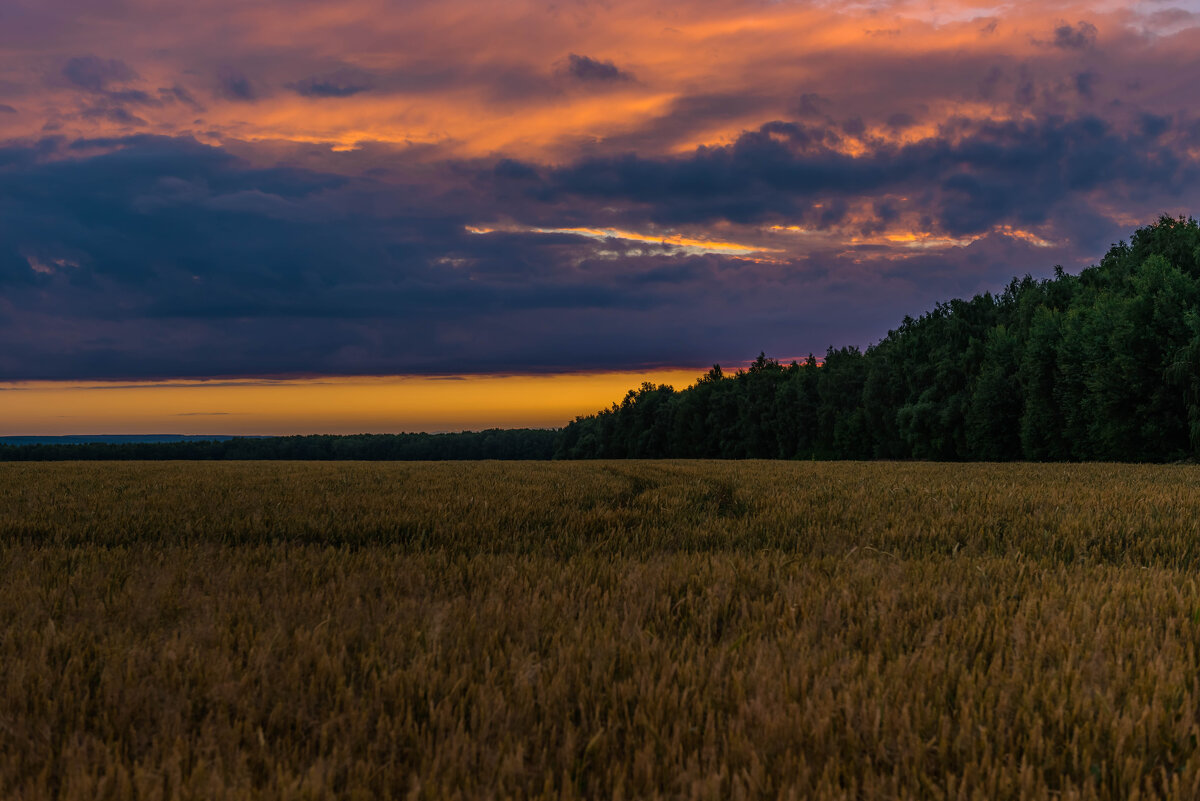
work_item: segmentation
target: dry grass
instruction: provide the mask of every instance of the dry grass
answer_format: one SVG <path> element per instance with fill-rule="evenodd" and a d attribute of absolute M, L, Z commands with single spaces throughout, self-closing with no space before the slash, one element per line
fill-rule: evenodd
<path fill-rule="evenodd" d="M 114 463 L 110 464 L 0 464 L 0 798 L 604 798 L 1200 798 L 1200 467 L 626 462 L 535 464 Z"/>

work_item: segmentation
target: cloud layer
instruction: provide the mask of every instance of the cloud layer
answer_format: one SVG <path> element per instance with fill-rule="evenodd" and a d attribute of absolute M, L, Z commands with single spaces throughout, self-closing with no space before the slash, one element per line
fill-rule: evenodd
<path fill-rule="evenodd" d="M 0 38 L 0 380 L 589 370 L 738 361 L 762 350 L 787 358 L 845 343 L 866 344 L 939 299 L 999 288 L 1011 275 L 1081 267 L 1158 213 L 1193 213 L 1200 196 L 1200 65 L 1198 9 L 1157 4 L 986 7 L 883 3 L 856 12 L 841 5 L 707 0 L 683 10 L 665 2 L 566 5 L 407 2 L 403 15 L 384 2 L 268 4 L 205 0 L 184 11 L 133 0 L 65 0 L 54 13 L 29 0 L 16 0 Z"/>

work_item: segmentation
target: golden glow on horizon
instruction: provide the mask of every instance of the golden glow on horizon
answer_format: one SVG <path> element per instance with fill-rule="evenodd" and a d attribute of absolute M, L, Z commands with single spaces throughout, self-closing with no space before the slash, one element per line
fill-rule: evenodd
<path fill-rule="evenodd" d="M 393 433 L 407 431 L 450 431 L 524 427 L 561 427 L 576 417 L 608 406 L 645 381 L 685 388 L 707 372 L 707 368 L 665 368 L 640 371 L 538 375 L 495 375 L 364 377 L 262 380 L 256 379 L 106 383 L 102 382 L 33 382 L 0 384 L 0 435 Z"/>

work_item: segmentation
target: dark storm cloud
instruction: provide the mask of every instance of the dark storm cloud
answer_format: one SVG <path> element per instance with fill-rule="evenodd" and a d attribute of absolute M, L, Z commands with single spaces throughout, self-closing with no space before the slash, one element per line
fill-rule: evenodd
<path fill-rule="evenodd" d="M 1004 76 L 1004 71 L 1000 66 L 996 65 L 990 68 L 984 78 L 979 82 L 978 91 L 979 95 L 986 99 L 990 99 L 994 97 L 998 87 Z"/>
<path fill-rule="evenodd" d="M 370 90 L 373 85 L 373 78 L 367 73 L 356 70 L 341 70 L 329 74 L 309 77 L 286 85 L 288 88 L 305 97 L 320 98 L 339 98 L 352 96 Z"/>
<path fill-rule="evenodd" d="M 1027 107 L 1032 106 L 1036 98 L 1036 85 L 1026 66 L 1022 65 L 1020 69 L 1014 94 L 1014 100 L 1018 106 Z"/>
<path fill-rule="evenodd" d="M 198 376 L 220 374 L 446 371 L 468 363 L 537 370 L 559 346 L 531 347 L 519 330 L 538 319 L 544 334 L 568 326 L 577 314 L 639 315 L 673 301 L 679 284 L 665 279 L 662 267 L 679 267 L 670 261 L 611 271 L 611 260 L 590 261 L 596 243 L 581 236 L 522 233 L 481 236 L 466 232 L 466 224 L 496 210 L 463 204 L 461 195 L 433 184 L 414 188 L 291 168 L 254 168 L 222 151 L 190 141 L 143 136 L 55 145 L 51 160 L 32 148 L 17 148 L 1 160 L 6 191 L 0 209 L 0 293 L 7 319 L 0 323 L 0 379 Z M 594 358 L 616 366 L 620 337 L 585 347 Z M 107 152 L 77 160 L 63 156 L 106 148 Z"/>
<path fill-rule="evenodd" d="M 143 126 L 147 124 L 145 120 L 131 113 L 127 110 L 119 106 L 104 105 L 87 108 L 80 114 L 84 119 L 104 119 L 125 126 Z"/>
<path fill-rule="evenodd" d="M 578 55 L 573 53 L 568 56 L 567 72 L 571 77 L 581 81 L 590 82 L 615 82 L 631 80 L 632 76 L 618 68 L 613 62 L 595 59 L 584 55 Z"/>
<path fill-rule="evenodd" d="M 61 72 L 73 85 L 90 92 L 99 93 L 107 91 L 112 83 L 126 83 L 137 78 L 137 73 L 123 61 L 112 59 L 103 59 L 90 55 L 69 59 Z"/>
<path fill-rule="evenodd" d="M 1076 266 L 1128 233 L 1089 204 L 1094 196 L 1115 207 L 1169 210 L 1196 196 L 1197 168 L 1180 153 L 1200 142 L 1200 124 L 1187 118 L 1143 115 L 1124 128 L 1090 116 L 1017 122 L 951 120 L 936 136 L 903 145 L 865 138 L 866 147 L 850 155 L 841 123 L 771 122 L 743 134 L 728 146 L 698 148 L 683 157 L 595 157 L 555 166 L 513 159 L 429 163 L 393 150 L 368 156 L 387 169 L 347 170 L 365 155 L 313 148 L 312 167 L 259 166 L 190 139 L 147 136 L 9 144 L 0 154 L 0 379 L 197 377 L 218 375 L 337 374 L 620 368 L 639 363 L 705 363 L 871 340 L 903 313 L 919 313 L 938 300 L 1001 286 L 1013 275 L 1046 273 L 1055 262 Z M 722 230 L 753 239 L 773 224 L 843 232 L 826 243 L 755 262 L 616 236 L 600 239 L 560 229 L 610 227 L 628 231 Z M 899 250 L 884 240 L 854 247 L 845 240 L 894 230 L 919 212 L 924 229 L 975 240 L 941 254 Z M 1071 244 L 1039 249 L 996 231 L 1033 226 Z M 490 233 L 472 233 L 504 219 L 513 224 Z"/>
<path fill-rule="evenodd" d="M 854 116 L 844 121 L 841 126 L 842 131 L 848 134 L 855 136 L 863 134 L 866 130 L 866 124 L 860 116 Z"/>
<path fill-rule="evenodd" d="M 745 134 L 728 147 L 702 148 L 688 157 L 651 159 L 631 155 L 583 161 L 554 171 L 546 181 L 528 189 L 530 197 L 582 197 L 621 202 L 661 224 L 706 223 L 722 220 L 753 224 L 811 219 L 830 225 L 830 203 L 815 219 L 810 210 L 816 202 L 899 193 L 922 199 L 944 231 L 955 234 L 977 233 L 999 223 L 1043 223 L 1057 206 L 1104 185 L 1117 197 L 1140 188 L 1177 196 L 1198 176 L 1195 163 L 1180 158 L 1169 143 L 1160 141 L 1166 121 L 1144 117 L 1139 131 L 1121 132 L 1097 117 L 1029 122 L 963 123 L 963 130 L 946 130 L 942 136 L 904 145 L 881 143 L 862 156 L 850 156 L 837 147 L 842 132 L 831 127 L 775 122 Z"/>
<path fill-rule="evenodd" d="M 5 104 L 0 104 L 0 113 L 12 114 L 16 114 L 17 110 L 13 107 L 9 105 Z"/>
<path fill-rule="evenodd" d="M 827 98 L 817 93 L 803 93 L 799 98 L 794 105 L 793 111 L 797 117 L 815 117 L 823 115 L 832 105 L 831 101 Z"/>
<path fill-rule="evenodd" d="M 252 101 L 258 96 L 254 86 L 248 77 L 240 71 L 229 69 L 224 69 L 218 72 L 217 81 L 217 93 L 222 98 L 235 101 Z"/>
<path fill-rule="evenodd" d="M 1095 87 L 1098 80 L 1098 75 L 1092 71 L 1085 71 L 1074 75 L 1074 81 L 1075 87 L 1077 92 L 1080 96 L 1089 100 L 1093 99 L 1095 94 Z"/>
<path fill-rule="evenodd" d="M 126 106 L 160 106 L 163 101 L 140 89 L 128 87 L 129 83 L 139 79 L 138 73 L 121 60 L 100 58 L 90 55 L 69 59 L 61 71 L 71 86 L 84 91 L 92 103 L 80 113 L 82 118 L 88 120 L 106 120 L 125 127 L 143 126 L 148 123 L 139 116 L 127 110 Z"/>
<path fill-rule="evenodd" d="M 1143 135 L 1150 140 L 1157 139 L 1163 135 L 1172 127 L 1173 121 L 1172 117 L 1167 115 L 1157 115 L 1148 113 L 1144 113 L 1139 116 L 1139 127 Z"/>
<path fill-rule="evenodd" d="M 1052 43 L 1056 47 L 1066 49 L 1074 49 L 1079 50 L 1088 48 L 1094 45 L 1097 37 L 1098 31 L 1095 25 L 1086 21 L 1080 21 L 1074 26 L 1065 23 L 1055 28 Z"/>
<path fill-rule="evenodd" d="M 186 88 L 176 86 L 160 88 L 157 90 L 159 97 L 162 101 L 167 103 L 176 102 L 190 107 L 196 110 L 203 110 L 203 107 Z"/>

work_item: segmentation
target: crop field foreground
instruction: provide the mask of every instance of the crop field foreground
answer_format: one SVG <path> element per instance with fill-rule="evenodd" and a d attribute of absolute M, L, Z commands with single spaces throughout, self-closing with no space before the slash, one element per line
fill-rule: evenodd
<path fill-rule="evenodd" d="M 0 797 L 7 799 L 404 799 L 545 798 L 1054 799 L 1200 798 L 1200 468 L 1188 466 L 1027 465 L 751 462 L 427 463 L 164 463 L 0 463 Z"/>

